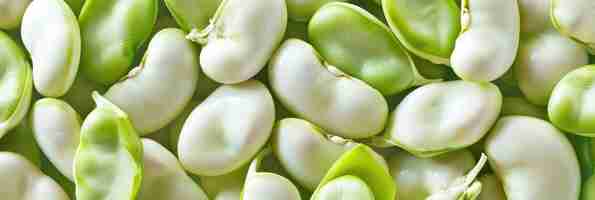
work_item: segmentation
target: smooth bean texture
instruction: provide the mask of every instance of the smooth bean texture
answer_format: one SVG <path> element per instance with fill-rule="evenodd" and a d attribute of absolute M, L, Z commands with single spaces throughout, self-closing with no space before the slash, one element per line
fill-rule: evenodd
<path fill-rule="evenodd" d="M 123 111 L 103 97 L 95 92 L 93 97 L 97 106 L 86 118 L 83 123 L 81 129 L 80 143 L 75 155 L 74 162 L 74 175 L 76 186 L 76 198 L 83 200 L 106 200 L 110 199 L 133 200 L 137 198 L 137 194 L 141 186 L 143 167 L 143 151 L 141 142 L 128 117 Z"/>
<path fill-rule="evenodd" d="M 595 30 L 591 27 L 595 27 L 595 21 L 592 17 L 595 13 L 593 9 L 595 6 L 595 2 L 588 0 L 551 0 L 551 20 L 554 26 L 560 33 L 577 41 L 587 46 L 592 54 L 595 47 Z"/>
<path fill-rule="evenodd" d="M 267 88 L 261 83 L 257 81 L 248 81 L 238 84 L 221 86 L 211 94 L 208 98 L 195 108 L 185 122 L 179 137 L 178 148 L 178 156 L 185 169 L 194 174 L 213 176 L 225 174 L 237 169 L 251 160 L 264 145 L 270 136 L 274 121 L 274 105 L 272 97 Z"/>
<path fill-rule="evenodd" d="M 62 0 L 46 0 L 42 1 L 33 1 L 27 9 L 24 15 L 21 30 L 21 34 L 24 45 L 30 53 L 33 67 L 33 80 L 34 86 L 39 93 L 45 96 L 52 97 L 58 97 L 63 95 L 69 90 L 73 83 L 78 72 L 81 53 L 81 35 L 77 19 L 68 5 Z"/>
<path fill-rule="evenodd" d="M 203 45 L 203 48 L 200 55 L 200 64 L 205 74 L 210 78 L 218 82 L 227 84 L 238 83 L 249 79 L 256 75 L 266 64 L 268 60 L 280 43 L 284 35 L 287 24 L 287 8 L 284 0 L 272 0 L 268 1 L 254 0 L 224 0 L 212 18 L 210 24 L 204 29 L 200 31 L 195 28 L 188 36 L 189 39 Z"/>
<path fill-rule="evenodd" d="M 456 74 L 464 80 L 485 82 L 494 80 L 500 77 L 511 67 L 516 56 L 519 42 L 520 28 L 520 20 L 518 4 L 517 0 L 503 0 L 495 1 L 473 0 L 462 0 L 461 10 L 461 25 L 462 31 L 455 43 L 455 48 L 451 57 L 451 64 Z"/>
<path fill-rule="evenodd" d="M 433 1 L 421 0 L 384 0 L 382 3 L 383 10 L 391 29 L 408 50 L 417 55 L 434 63 L 445 64 L 449 64 L 451 55 L 454 49 L 455 41 L 461 31 L 460 10 L 454 0 L 437 0 Z"/>
<path fill-rule="evenodd" d="M 565 75 L 561 81 L 556 85 L 552 93 L 548 106 L 548 114 L 552 123 L 561 129 L 576 134 L 590 136 L 595 132 L 595 112 L 590 102 L 592 98 L 590 91 L 595 85 L 593 85 L 593 80 L 595 80 L 595 65 L 589 65 L 577 69 Z"/>
<path fill-rule="evenodd" d="M 29 4 L 32 0 L 2 0 L 0 3 L 0 29 L 5 29 L 5 30 L 17 28 L 21 24 L 21 20 L 26 9 Z"/>
<path fill-rule="evenodd" d="M 246 178 L 246 182 L 242 192 L 242 196 L 241 200 L 275 200 L 279 199 L 294 200 L 301 200 L 299 192 L 296 186 L 288 179 L 275 173 L 258 171 L 264 157 L 271 154 L 270 149 L 265 149 L 252 161 Z"/>
<path fill-rule="evenodd" d="M 32 93 L 32 74 L 30 66 L 22 50 L 8 35 L 1 31 L 0 32 L 0 94 L 2 94 L 0 97 L 0 138 L 20 123 L 25 116 L 29 109 Z"/>
<path fill-rule="evenodd" d="M 63 175 L 74 182 L 73 167 L 74 157 L 79 144 L 81 125 L 81 119 L 78 113 L 67 103 L 57 99 L 45 98 L 36 102 L 33 106 L 31 112 L 31 126 L 37 143 L 45 155 L 60 172 Z M 51 121 L 54 123 L 47 123 Z"/>
<path fill-rule="evenodd" d="M 198 64 L 197 52 L 193 43 L 185 39 L 185 33 L 178 29 L 163 29 L 153 37 L 141 64 L 130 71 L 126 78 L 111 86 L 105 94 L 106 98 L 115 104 L 128 114 L 135 128 L 139 134 L 144 135 L 154 132 L 164 127 L 176 118 L 193 96 L 197 84 L 200 71 Z M 146 93 L 150 90 L 150 94 Z"/>
<path fill-rule="evenodd" d="M 325 5 L 317 11 L 310 21 L 308 27 L 308 39 L 328 64 L 334 66 L 349 75 L 362 80 L 378 90 L 384 95 L 390 95 L 398 93 L 406 89 L 429 82 L 419 74 L 411 57 L 408 52 L 404 50 L 399 42 L 386 26 L 367 11 L 352 4 L 335 2 Z"/>
<path fill-rule="evenodd" d="M 121 79 L 132 66 L 135 53 L 145 41 L 149 38 L 157 17 L 158 4 L 156 0 L 86 0 L 79 17 L 79 21 L 82 40 L 82 51 L 80 63 L 82 74 L 91 80 L 106 85 L 110 85 Z"/>
<path fill-rule="evenodd" d="M 523 116 L 510 116 L 501 118 L 487 136 L 484 147 L 491 167 L 502 184 L 508 200 L 543 199 L 543 200 L 578 199 L 580 191 L 580 170 L 575 152 L 567 138 L 557 129 L 549 123 L 540 119 Z"/>
<path fill-rule="evenodd" d="M 347 138 L 366 138 L 380 133 L 384 128 L 388 114 L 388 106 L 382 94 L 365 83 L 342 72 L 333 66 L 325 65 L 311 45 L 298 39 L 290 39 L 284 42 L 270 61 L 268 71 L 269 83 L 275 95 L 284 107 L 299 116 L 319 126 L 331 134 Z M 349 89 L 349 93 L 342 92 Z"/>
<path fill-rule="evenodd" d="M 50 178 L 43 174 L 39 169 L 26 159 L 18 154 L 6 152 L 0 152 L 0 178 L 5 181 L 0 182 L 0 194 L 4 199 L 19 200 L 69 200 L 69 198 L 59 185 Z"/>

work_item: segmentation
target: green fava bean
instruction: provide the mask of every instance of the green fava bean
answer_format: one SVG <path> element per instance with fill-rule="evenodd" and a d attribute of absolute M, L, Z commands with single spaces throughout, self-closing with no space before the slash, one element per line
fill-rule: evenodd
<path fill-rule="evenodd" d="M 258 0 L 223 0 L 207 27 L 201 30 L 197 29 L 193 29 L 187 37 L 187 38 L 204 46 L 200 55 L 200 64 L 205 74 L 211 79 L 220 83 L 231 84 L 242 82 L 254 77 L 258 72 L 262 70 L 283 39 L 287 25 L 287 7 L 284 0 L 270 0 L 266 1 Z"/>
<path fill-rule="evenodd" d="M 546 121 L 535 118 L 523 116 L 510 116 L 499 119 L 490 132 L 485 140 L 484 148 L 489 160 L 489 164 L 502 184 L 508 200 L 521 200 L 534 199 L 547 200 L 578 199 L 580 191 L 580 170 L 576 155 L 571 144 L 562 132 Z"/>
<path fill-rule="evenodd" d="M 384 128 L 388 114 L 388 105 L 381 93 L 358 79 L 348 76 L 333 66 L 325 65 L 317 53 L 311 45 L 298 39 L 289 39 L 283 43 L 269 63 L 268 77 L 270 86 L 281 104 L 286 108 L 302 118 L 312 122 L 331 134 L 350 139 L 371 137 L 381 132 Z"/>
<path fill-rule="evenodd" d="M 480 177 L 479 180 L 480 181 L 482 185 L 481 192 L 478 197 L 477 199 L 480 200 L 507 200 L 506 196 L 502 188 L 502 186 L 500 182 L 495 175 L 491 174 L 487 174 Z"/>
<path fill-rule="evenodd" d="M 273 134 L 272 144 L 274 152 L 284 169 L 301 185 L 311 191 L 315 190 L 317 186 L 336 160 L 344 153 L 353 147 L 354 143 L 348 142 L 335 137 L 328 137 L 324 131 L 312 124 L 304 120 L 293 118 L 286 118 L 278 122 Z"/>
<path fill-rule="evenodd" d="M 552 92 L 548 106 L 548 114 L 550 119 L 553 124 L 562 130 L 576 134 L 588 136 L 593 136 L 595 133 L 595 111 L 592 106 L 592 97 L 590 90 L 595 87 L 594 83 L 595 77 L 595 65 L 589 65 L 577 69 L 565 75 L 560 82 L 558 82 Z"/>
<path fill-rule="evenodd" d="M 21 24 L 21 20 L 24 13 L 27 7 L 32 0 L 4 0 L 0 2 L 0 29 L 12 29 L 16 28 Z"/>
<path fill-rule="evenodd" d="M 156 0 L 132 0 L 128 1 L 116 0 L 86 0 L 81 12 L 79 19 L 82 41 L 82 51 L 80 63 L 82 74 L 91 80 L 106 85 L 110 85 L 117 81 L 125 75 L 133 63 L 136 52 L 149 37 L 152 31 L 157 17 L 158 9 L 158 5 Z"/>
<path fill-rule="evenodd" d="M 267 148 L 257 155 L 250 165 L 240 200 L 277 200 L 281 199 L 286 200 L 301 200 L 300 194 L 296 186 L 291 181 L 284 177 L 274 173 L 266 172 L 260 170 L 263 160 L 266 156 L 271 154 L 271 150 Z"/>
<path fill-rule="evenodd" d="M 69 90 L 73 83 L 78 72 L 81 53 L 81 36 L 77 19 L 67 4 L 62 0 L 45 0 L 43 1 L 33 1 L 27 9 L 24 15 L 21 30 L 22 41 L 29 52 L 31 56 L 33 68 L 33 80 L 34 86 L 41 95 L 51 97 L 58 97 L 63 95 Z"/>
<path fill-rule="evenodd" d="M 8 35 L 1 31 L 0 32 L 0 94 L 2 94 L 0 101 L 0 138 L 20 123 L 25 116 L 29 108 L 31 102 L 32 90 L 32 74 L 30 66 L 22 50 Z"/>
<path fill-rule="evenodd" d="M 74 174 L 76 186 L 76 197 L 80 200 L 106 200 L 110 199 L 127 200 L 135 200 L 139 189 L 141 185 L 143 166 L 142 158 L 143 154 L 142 145 L 138 136 L 127 116 L 124 112 L 96 92 L 94 92 L 93 97 L 98 107 L 90 113 L 83 122 L 81 129 L 80 143 L 74 158 Z"/>
<path fill-rule="evenodd" d="M 193 96 L 197 83 L 200 71 L 198 65 L 197 52 L 193 43 L 185 39 L 185 33 L 178 29 L 169 28 L 161 30 L 152 39 L 142 62 L 139 66 L 131 70 L 126 78 L 111 86 L 105 94 L 105 97 L 127 113 L 135 128 L 139 134 L 144 135 L 154 132 L 164 127 L 176 118 Z"/>
<path fill-rule="evenodd" d="M 516 56 L 519 42 L 520 32 L 520 20 L 518 4 L 517 0 L 500 0 L 496 1 L 474 0 L 462 0 L 461 25 L 462 31 L 455 43 L 455 48 L 451 56 L 451 65 L 457 75 L 464 80 L 485 82 L 492 81 L 500 77 L 506 73 L 512 65 Z"/>
<path fill-rule="evenodd" d="M 393 112 L 383 139 L 387 143 L 401 147 L 419 157 L 429 157 L 470 146 L 480 140 L 489 130 L 500 114 L 502 102 L 502 95 L 496 86 L 490 83 L 480 83 L 460 81 L 454 81 L 428 84 L 417 89 L 406 96 Z"/>
<path fill-rule="evenodd" d="M 199 0 L 201 1 L 193 0 L 164 0 L 165 3 L 168 9 L 178 24 L 183 30 L 188 32 L 194 29 L 198 29 L 200 30 L 205 28 L 209 25 L 211 17 L 214 15 L 223 0 Z"/>
<path fill-rule="evenodd" d="M 185 121 L 179 137 L 177 149 L 179 159 L 184 168 L 190 172 L 197 175 L 214 176 L 226 174 L 239 168 L 250 161 L 266 143 L 270 136 L 274 124 L 275 112 L 273 99 L 265 85 L 255 80 L 251 80 L 237 84 L 229 85 L 223 85 L 213 92 L 210 96 L 194 109 Z"/>
<path fill-rule="evenodd" d="M 552 0 L 550 13 L 552 22 L 554 26 L 560 33 L 577 41 L 587 46 L 592 54 L 595 47 L 595 30 L 592 28 L 595 27 L 595 19 L 591 16 L 595 16 L 595 10 L 592 8 L 595 6 L 595 2 L 590 0 Z"/>
<path fill-rule="evenodd" d="M 429 82 L 419 74 L 411 57 L 401 46 L 397 39 L 383 23 L 366 11 L 352 4 L 335 2 L 325 5 L 315 13 L 309 23 L 308 30 L 308 37 L 312 44 L 326 61 L 342 71 L 367 83 L 378 90 L 384 95 L 392 95 L 414 86 Z"/>
<path fill-rule="evenodd" d="M 349 0 L 286 0 L 288 12 L 289 19 L 296 21 L 307 21 L 313 16 L 316 11 L 324 5 L 331 2 L 344 2 Z"/>
<path fill-rule="evenodd" d="M 39 169 L 26 159 L 18 154 L 6 152 L 0 152 L 0 179 L 5 181 L 0 182 L 0 194 L 3 199 L 18 200 L 69 200 L 68 196 L 56 182 L 49 177 L 43 174 Z"/>
<path fill-rule="evenodd" d="M 74 182 L 73 168 L 72 170 L 74 157 L 79 144 L 81 120 L 79 114 L 67 103 L 57 99 L 45 98 L 36 102 L 33 106 L 31 112 L 31 126 L 37 143 L 48 159 L 63 175 Z M 51 121 L 53 123 L 47 123 Z"/>
<path fill-rule="evenodd" d="M 420 57 L 431 61 L 438 64 L 450 64 L 450 57 L 454 48 L 455 41 L 459 34 L 461 28 L 460 17 L 460 11 L 454 0 L 382 0 L 385 15 L 391 29 L 407 49 Z"/>
<path fill-rule="evenodd" d="M 350 150 L 343 154 L 332 166 L 321 181 L 310 200 L 341 200 L 345 198 L 348 200 L 392 200 L 396 199 L 397 187 L 390 174 L 386 163 L 384 159 L 368 146 L 362 144 L 358 144 Z"/>
<path fill-rule="evenodd" d="M 502 103 L 502 107 L 501 116 L 517 115 L 530 116 L 542 119 L 548 119 L 546 107 L 542 107 L 532 104 L 522 97 L 504 97 Z"/>
<path fill-rule="evenodd" d="M 471 152 L 464 150 L 452 152 L 430 158 L 418 158 L 413 155 L 403 151 L 390 155 L 388 159 L 388 163 L 391 174 L 399 188 L 398 199 L 417 200 L 435 199 L 448 200 L 457 200 L 461 197 L 478 195 L 479 191 L 475 188 L 480 187 L 481 183 L 475 180 L 478 172 L 482 169 L 487 160 L 485 158 L 474 167 L 475 161 Z"/>
<path fill-rule="evenodd" d="M 138 200 L 158 200 L 177 199 L 208 200 L 208 198 L 202 189 L 187 175 L 175 156 L 164 147 L 150 139 L 142 139 L 143 149 L 143 178 L 140 191 L 139 192 Z"/>

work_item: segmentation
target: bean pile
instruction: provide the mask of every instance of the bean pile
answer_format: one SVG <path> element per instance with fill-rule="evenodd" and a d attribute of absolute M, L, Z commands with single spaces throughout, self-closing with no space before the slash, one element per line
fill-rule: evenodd
<path fill-rule="evenodd" d="M 595 103 L 595 0 L 0 0 L 0 200 L 400 200 L 595 200 Z"/>

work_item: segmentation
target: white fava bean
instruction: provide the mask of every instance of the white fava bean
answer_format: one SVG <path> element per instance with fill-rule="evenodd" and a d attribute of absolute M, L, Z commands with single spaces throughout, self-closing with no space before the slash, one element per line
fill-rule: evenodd
<path fill-rule="evenodd" d="M 202 31 L 193 30 L 188 36 L 189 39 L 204 45 L 200 55 L 200 63 L 205 74 L 212 79 L 218 82 L 227 84 L 238 83 L 249 79 L 257 74 L 265 65 L 283 38 L 287 24 L 287 8 L 284 0 L 224 0 L 211 20 L 211 24 Z"/>
<path fill-rule="evenodd" d="M 494 80 L 505 74 L 507 70 L 511 67 L 516 57 L 519 41 L 520 18 L 517 0 L 463 0 L 461 16 L 462 32 L 456 41 L 455 48 L 451 57 L 451 64 L 456 74 L 464 80 L 485 82 Z"/>
<path fill-rule="evenodd" d="M 279 161 L 286 171 L 300 184 L 311 191 L 315 190 L 318 185 L 326 173 L 337 159 L 344 153 L 353 147 L 354 143 L 343 141 L 337 141 L 327 138 L 324 131 L 312 124 L 304 120 L 293 118 L 288 118 L 279 121 L 275 129 L 274 136 L 272 141 L 274 149 L 273 150 Z"/>
<path fill-rule="evenodd" d="M 46 0 L 42 1 L 33 1 L 29 6 L 24 14 L 21 29 L 22 40 L 26 48 L 30 52 L 33 68 L 33 82 L 35 87 L 40 94 L 51 97 L 58 97 L 64 95 L 70 88 L 74 81 L 78 71 L 81 52 L 81 36 L 78 22 L 76 17 L 68 5 L 62 0 Z"/>
<path fill-rule="evenodd" d="M 185 33 L 178 29 L 173 29 L 169 28 L 161 31 L 155 35 L 150 43 L 141 65 L 130 72 L 126 79 L 113 85 L 105 94 L 106 98 L 115 104 L 128 114 L 135 128 L 139 134 L 144 135 L 156 131 L 165 126 L 176 118 L 190 100 L 194 92 L 200 71 L 198 67 L 198 60 L 195 47 L 193 43 L 185 39 Z"/>
<path fill-rule="evenodd" d="M 381 93 L 362 81 L 344 74 L 334 67 L 330 66 L 325 66 L 312 46 L 306 42 L 296 39 L 290 39 L 283 43 L 271 60 L 268 73 L 270 85 L 280 102 L 289 110 L 301 117 L 319 126 L 331 134 L 347 138 L 366 138 L 380 133 L 384 128 L 388 114 L 388 105 Z"/>
<path fill-rule="evenodd" d="M 21 24 L 21 20 L 24 13 L 27 7 L 32 0 L 0 0 L 0 29 L 12 29 L 17 27 Z"/>
<path fill-rule="evenodd" d="M 500 182 L 495 175 L 491 174 L 487 174 L 487 175 L 482 176 L 478 179 L 482 184 L 482 189 L 480 194 L 479 195 L 477 200 L 507 200 L 503 190 L 502 191 L 502 186 Z"/>
<path fill-rule="evenodd" d="M 544 200 L 579 199 L 581 177 L 577 159 L 574 149 L 562 132 L 546 121 L 536 118 L 521 116 L 510 116 L 501 118 L 492 129 L 485 141 L 484 149 L 488 156 L 489 162 L 496 175 L 501 181 L 508 200 L 520 200 L 535 199 Z"/>
<path fill-rule="evenodd" d="M 269 137 L 274 124 L 275 110 L 272 96 L 264 85 L 257 81 L 249 81 L 238 84 L 221 86 L 217 89 L 204 101 L 194 109 L 184 124 L 179 138 L 178 149 L 178 156 L 185 169 L 195 174 L 213 176 L 225 174 L 237 169 L 251 160 L 265 144 Z"/>
<path fill-rule="evenodd" d="M 143 149 L 143 178 L 138 198 L 140 200 L 158 200 L 177 199 L 208 200 L 208 198 L 204 192 L 185 172 L 174 155 L 158 143 L 150 139 L 142 139 Z"/>
<path fill-rule="evenodd" d="M 589 0 L 551 0 L 551 16 L 554 27 L 564 35 L 582 43 L 588 46 L 592 54 L 595 47 L 595 25 L 595 18 L 592 17 L 595 15 L 595 1 Z"/>
<path fill-rule="evenodd" d="M 29 161 L 25 158 L 15 153 L 4 152 L 0 152 L 0 180 L 4 180 L 0 184 L 0 196 L 2 199 L 19 200 L 69 200 L 68 196 L 56 182 L 49 177 L 45 175 Z"/>
<path fill-rule="evenodd" d="M 480 140 L 489 130 L 497 119 L 501 110 L 502 96 L 498 88 L 490 83 L 479 83 L 463 81 L 451 81 L 425 85 L 413 91 L 398 105 L 393 114 L 385 133 L 385 137 L 388 142 L 401 147 L 417 156 L 428 157 L 469 146 Z"/>
<path fill-rule="evenodd" d="M 79 144 L 81 125 L 81 120 L 79 115 L 70 105 L 63 101 L 56 99 L 46 98 L 37 101 L 33 106 L 31 112 L 31 126 L 37 143 L 44 154 L 57 169 L 66 177 L 74 182 L 73 169 L 73 163 L 75 154 Z"/>

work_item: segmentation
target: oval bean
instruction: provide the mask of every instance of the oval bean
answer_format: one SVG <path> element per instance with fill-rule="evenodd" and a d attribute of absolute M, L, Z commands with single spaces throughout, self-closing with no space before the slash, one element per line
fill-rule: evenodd
<path fill-rule="evenodd" d="M 194 174 L 213 176 L 226 174 L 240 167 L 250 161 L 264 145 L 270 136 L 273 127 L 275 111 L 272 96 L 264 85 L 257 81 L 249 81 L 238 84 L 221 86 L 216 90 L 204 101 L 194 109 L 184 124 L 179 138 L 178 149 L 178 156 L 185 169 Z"/>
<path fill-rule="evenodd" d="M 105 94 L 106 98 L 115 104 L 128 114 L 135 128 L 139 134 L 144 135 L 158 130 L 164 127 L 176 118 L 177 115 L 181 112 L 192 97 L 196 88 L 199 73 L 197 53 L 193 43 L 185 39 L 185 33 L 178 29 L 163 29 L 153 37 L 141 64 L 130 71 L 126 78 L 111 86 Z"/>
<path fill-rule="evenodd" d="M 284 0 L 271 0 L 267 1 L 255 0 L 225 0 L 221 4 L 211 20 L 210 24 L 204 29 L 200 31 L 195 28 L 186 38 L 204 45 L 200 55 L 200 64 L 205 74 L 210 78 L 218 82 L 227 84 L 238 83 L 249 79 L 256 75 L 265 65 L 283 38 L 287 24 L 287 8 Z"/>
<path fill-rule="evenodd" d="M 156 0 L 131 0 L 127 1 L 115 0 L 86 0 L 79 17 L 80 26 L 82 41 L 82 51 L 80 63 L 82 74 L 91 80 L 106 85 L 110 85 L 122 78 L 130 68 L 133 63 L 134 56 L 145 40 L 149 38 L 156 20 L 158 7 Z"/>
<path fill-rule="evenodd" d="M 593 83 L 595 79 L 595 65 L 589 65 L 574 70 L 564 76 L 557 84 L 553 90 L 548 105 L 548 114 L 550 119 L 553 124 L 562 130 L 581 135 L 592 136 L 595 132 L 595 111 L 591 103 L 592 99 L 591 88 L 595 87 Z"/>
<path fill-rule="evenodd" d="M 494 80 L 502 76 L 511 67 L 516 56 L 519 42 L 520 28 L 520 18 L 517 0 L 502 0 L 496 1 L 474 0 L 463 0 L 461 6 L 462 10 L 461 15 L 462 31 L 455 43 L 455 48 L 451 57 L 451 64 L 456 74 L 464 80 L 485 82 Z"/>
<path fill-rule="evenodd" d="M 18 27 L 21 23 L 22 17 L 27 7 L 32 0 L 2 0 L 0 3 L 0 29 L 14 29 Z"/>
<path fill-rule="evenodd" d="M 64 95 L 71 87 L 78 71 L 81 52 L 81 36 L 77 18 L 67 4 L 62 0 L 46 0 L 42 1 L 33 1 L 29 6 L 24 14 L 21 29 L 22 40 L 25 46 L 30 53 L 33 67 L 33 83 L 38 92 L 44 96 L 53 97 L 58 97 Z"/>
<path fill-rule="evenodd" d="M 76 187 L 76 198 L 82 200 L 107 200 L 111 199 L 128 200 L 135 200 L 139 189 L 141 185 L 143 165 L 142 157 L 143 155 L 142 145 L 138 136 L 127 116 L 123 111 L 96 92 L 92 94 L 97 106 L 87 117 L 82 124 L 81 131 L 80 143 L 74 158 L 74 175 Z"/>
<path fill-rule="evenodd" d="M 284 42 L 270 61 L 268 74 L 270 86 L 280 102 L 286 108 L 295 114 L 317 125 L 332 134 L 347 138 L 366 138 L 377 134 L 384 129 L 388 112 L 388 107 L 386 101 L 381 93 L 359 80 L 343 73 L 334 67 L 323 64 L 313 47 L 306 42 L 296 39 L 290 39 Z"/>
<path fill-rule="evenodd" d="M 595 8 L 595 2 L 590 0 L 552 0 L 550 14 L 552 23 L 557 30 L 564 35 L 587 46 L 592 54 L 595 47 L 595 30 L 592 29 L 595 25 L 595 21 L 592 17 L 595 13 L 594 6 Z"/>
<path fill-rule="evenodd" d="M 8 35 L 1 31 L 0 32 L 0 94 L 2 94 L 0 101 L 0 138 L 20 123 L 28 111 L 30 105 L 32 93 L 32 78 L 30 66 L 22 50 Z"/>

